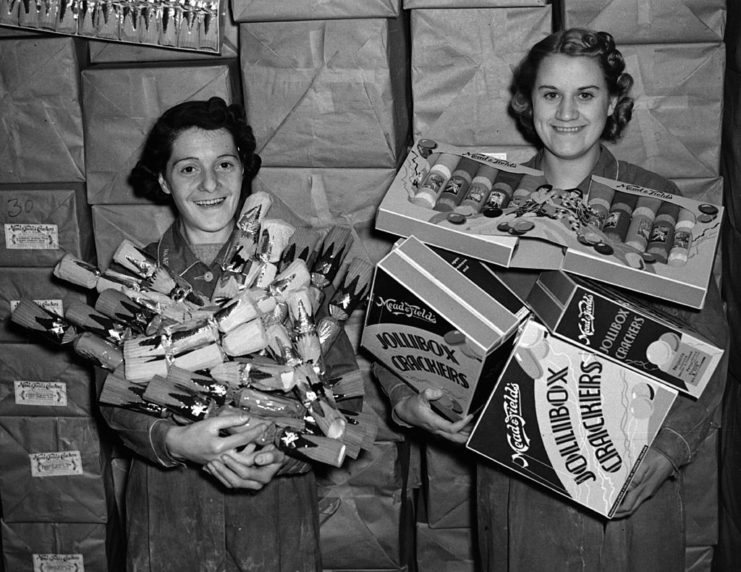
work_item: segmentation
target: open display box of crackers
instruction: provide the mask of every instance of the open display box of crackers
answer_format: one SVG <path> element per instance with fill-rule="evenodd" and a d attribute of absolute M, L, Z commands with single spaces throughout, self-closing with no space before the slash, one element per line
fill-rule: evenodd
<path fill-rule="evenodd" d="M 607 356 L 629 368 L 662 382 L 694 398 L 699 397 L 712 376 L 724 353 L 724 349 L 714 345 L 680 318 L 649 305 L 628 293 L 585 278 L 559 271 L 545 271 L 540 274 L 527 299 L 528 306 L 552 333 L 597 354 Z"/>
<path fill-rule="evenodd" d="M 675 390 L 618 363 L 550 334 L 546 327 L 531 318 L 524 322 L 517 337 L 512 354 L 499 377 L 495 388 L 475 425 L 467 444 L 468 448 L 577 503 L 608 518 L 612 517 L 626 493 L 637 468 L 658 432 L 677 394 Z"/>
<path fill-rule="evenodd" d="M 721 206 L 594 176 L 585 195 L 578 189 L 563 190 L 551 188 L 540 171 L 429 139 L 418 139 L 412 148 L 379 207 L 376 223 L 377 229 L 401 236 L 414 235 L 426 243 L 511 268 L 560 269 L 694 308 L 703 307 L 716 250 L 723 213 Z"/>
<path fill-rule="evenodd" d="M 411 236 L 396 246 L 376 267 L 361 343 L 372 355 L 419 393 L 427 388 L 443 390 L 443 397 L 430 403 L 438 413 L 450 420 L 457 420 L 469 413 L 479 411 L 491 392 L 498 373 L 511 351 L 511 343 L 518 326 L 529 313 L 524 304 L 500 281 L 477 260 L 441 251 L 436 252 Z"/>

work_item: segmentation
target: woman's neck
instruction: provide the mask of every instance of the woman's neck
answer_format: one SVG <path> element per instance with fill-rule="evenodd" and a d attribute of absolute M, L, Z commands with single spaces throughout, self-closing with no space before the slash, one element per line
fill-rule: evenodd
<path fill-rule="evenodd" d="M 600 157 L 600 147 L 596 145 L 588 154 L 575 158 L 564 158 L 554 155 L 547 150 L 544 150 L 540 167 L 543 171 L 546 179 L 550 184 L 557 188 L 563 189 L 576 188 L 586 178 L 590 176 Z"/>

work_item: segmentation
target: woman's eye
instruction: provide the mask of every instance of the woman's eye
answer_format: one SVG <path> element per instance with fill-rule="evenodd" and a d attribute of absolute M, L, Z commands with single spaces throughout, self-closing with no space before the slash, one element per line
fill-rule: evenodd
<path fill-rule="evenodd" d="M 594 94 L 590 92 L 582 92 L 579 94 L 579 98 L 584 101 L 588 101 L 594 98 Z"/>
<path fill-rule="evenodd" d="M 546 92 L 543 94 L 543 98 L 548 101 L 554 100 L 558 98 L 558 93 L 556 92 Z"/>
<path fill-rule="evenodd" d="M 229 170 L 233 168 L 234 168 L 234 163 L 230 161 L 224 161 L 220 163 L 220 167 L 224 170 Z"/>
<path fill-rule="evenodd" d="M 190 165 L 186 165 L 181 168 L 180 171 L 182 174 L 186 174 L 186 175 L 194 173 L 196 170 L 195 166 Z"/>

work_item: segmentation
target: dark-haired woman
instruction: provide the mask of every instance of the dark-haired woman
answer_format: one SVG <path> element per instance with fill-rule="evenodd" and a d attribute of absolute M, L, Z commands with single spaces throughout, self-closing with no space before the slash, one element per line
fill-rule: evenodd
<path fill-rule="evenodd" d="M 104 418 L 133 453 L 126 491 L 127 565 L 130 571 L 264 571 L 287 572 L 320 570 L 317 503 L 315 481 L 311 472 L 288 476 L 275 476 L 287 458 L 272 447 L 256 448 L 253 442 L 264 428 L 246 428 L 247 417 L 238 415 L 220 416 L 186 425 L 115 407 L 102 407 Z M 155 123 L 129 180 L 135 192 L 155 198 L 170 197 L 177 211 L 177 219 L 159 240 L 147 247 L 148 252 L 209 298 L 220 277 L 229 238 L 235 230 L 235 218 L 259 168 L 261 159 L 255 153 L 255 140 L 241 107 L 213 98 L 207 101 L 187 101 L 166 111 Z M 330 363 L 355 362 L 348 339 L 342 337 Z M 271 216 L 282 217 L 277 199 L 271 208 Z"/>
<path fill-rule="evenodd" d="M 559 497 L 483 462 L 477 468 L 478 540 L 483 569 L 518 571 L 555 570 L 684 571 L 685 530 L 682 482 L 686 465 L 692 461 L 714 425 L 725 380 L 725 362 L 721 363 L 699 401 L 679 395 L 653 445 L 647 453 L 614 520 L 607 521 L 564 501 Z M 540 150 L 526 165 L 542 170 L 548 182 L 558 189 L 580 189 L 583 196 L 588 194 L 592 174 L 678 195 L 677 186 L 659 175 L 615 158 L 602 142 L 618 139 L 631 118 L 633 102 L 629 95 L 633 81 L 610 34 L 581 29 L 572 29 L 552 34 L 534 46 L 515 71 L 511 109 L 524 133 Z M 467 440 L 467 418 L 453 425 L 435 414 L 428 403 L 439 396 L 428 391 L 415 396 L 391 377 L 388 371 L 376 366 L 376 374 L 394 403 L 394 415 L 405 424 L 422 427 L 458 443 Z M 704 310 L 697 312 L 661 304 L 667 310 L 689 321 L 696 329 L 720 347 L 726 347 L 727 328 L 718 288 L 711 278 Z M 707 466 L 707 482 L 712 482 L 714 466 Z"/>

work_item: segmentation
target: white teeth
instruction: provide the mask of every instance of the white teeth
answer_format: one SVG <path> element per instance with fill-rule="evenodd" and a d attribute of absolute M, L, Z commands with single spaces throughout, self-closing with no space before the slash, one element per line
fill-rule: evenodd
<path fill-rule="evenodd" d="M 221 198 L 219 199 L 215 199 L 200 201 L 195 201 L 195 204 L 199 206 L 211 206 L 219 204 L 225 200 Z"/>

